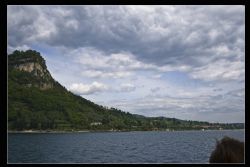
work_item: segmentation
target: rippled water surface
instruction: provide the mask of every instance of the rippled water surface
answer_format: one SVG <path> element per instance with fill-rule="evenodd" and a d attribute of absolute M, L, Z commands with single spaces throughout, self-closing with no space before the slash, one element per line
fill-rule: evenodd
<path fill-rule="evenodd" d="M 35 133 L 31 134 L 11 133 L 8 134 L 8 163 L 208 163 L 209 157 L 215 146 L 216 139 L 221 139 L 224 135 L 244 141 L 244 130 L 235 130 L 233 131 L 186 131 L 164 132 L 118 132 L 64 133 Z"/>

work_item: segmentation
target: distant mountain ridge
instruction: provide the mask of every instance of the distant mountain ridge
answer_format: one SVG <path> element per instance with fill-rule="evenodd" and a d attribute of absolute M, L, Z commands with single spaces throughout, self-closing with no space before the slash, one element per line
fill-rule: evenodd
<path fill-rule="evenodd" d="M 221 128 L 226 129 L 237 129 L 244 128 L 244 124 L 212 124 L 207 122 L 191 121 L 185 121 L 173 118 L 156 117 L 151 118 L 126 112 L 113 108 L 107 108 L 94 103 L 70 92 L 58 82 L 53 79 L 47 68 L 45 60 L 42 57 L 39 52 L 33 50 L 21 51 L 16 50 L 12 54 L 8 55 L 8 130 L 15 130 L 81 130 L 177 130 L 200 129 L 217 129 Z"/>

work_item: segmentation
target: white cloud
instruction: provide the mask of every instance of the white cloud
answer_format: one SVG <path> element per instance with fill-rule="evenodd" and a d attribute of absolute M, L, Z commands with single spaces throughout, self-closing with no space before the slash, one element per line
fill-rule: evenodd
<path fill-rule="evenodd" d="M 76 57 L 77 59 L 76 61 L 86 66 L 91 68 L 102 69 L 110 69 L 118 71 L 128 70 L 145 69 L 152 68 L 156 68 L 155 66 L 147 64 L 145 64 L 137 60 L 133 54 L 126 52 L 106 54 L 105 52 L 101 50 L 97 50 L 96 48 L 90 48 L 86 47 L 88 48 L 80 48 L 76 50 L 75 49 L 72 53 L 68 53 L 73 56 L 71 57 Z"/>
<path fill-rule="evenodd" d="M 97 82 L 93 82 L 92 84 L 86 84 L 78 83 L 74 83 L 70 85 L 69 90 L 77 94 L 83 95 L 86 94 L 84 95 L 92 94 L 98 92 L 102 92 L 108 90 L 108 88 L 105 84 Z"/>
<path fill-rule="evenodd" d="M 192 71 L 190 75 L 194 78 L 197 79 L 201 79 L 206 81 L 217 80 L 237 80 L 244 76 L 245 70 L 245 66 L 244 62 L 240 61 L 230 61 L 221 59 L 215 62 L 199 68 L 195 68 L 194 71 Z"/>
<path fill-rule="evenodd" d="M 116 93 L 127 92 L 131 92 L 136 90 L 136 87 L 132 84 L 128 83 L 124 83 L 119 86 L 116 86 L 112 87 L 109 85 L 104 84 L 99 82 L 94 81 L 93 83 L 89 84 L 78 83 L 74 83 L 69 86 L 68 90 L 74 93 L 81 95 L 88 95 L 103 92 Z"/>
<path fill-rule="evenodd" d="M 103 50 L 99 50 L 95 48 L 91 47 L 83 47 L 67 51 L 63 50 L 62 53 L 69 57 L 72 57 L 75 63 L 80 63 L 82 68 L 80 74 L 86 77 L 95 78 L 112 78 L 116 79 L 121 78 L 126 78 L 134 75 L 138 72 L 142 71 L 149 72 L 153 72 L 157 73 L 152 78 L 160 78 L 163 73 L 171 71 L 179 71 L 186 72 L 191 71 L 191 66 L 185 65 L 175 66 L 177 65 L 172 65 L 158 66 L 153 64 L 147 63 L 142 62 L 136 59 L 137 56 L 133 54 L 128 52 L 112 53 L 109 54 L 104 52 Z"/>
<path fill-rule="evenodd" d="M 98 70 L 84 70 L 81 74 L 86 77 L 97 78 L 122 78 L 127 77 L 132 75 L 132 73 L 130 72 L 124 71 L 120 71 L 106 72 Z"/>
<path fill-rule="evenodd" d="M 66 55 L 71 56 L 76 60 L 74 61 L 83 64 L 83 70 L 81 73 L 83 76 L 97 78 L 125 78 L 135 74 L 136 71 L 154 71 L 157 73 L 152 78 L 160 78 L 163 73 L 170 71 L 176 71 L 185 72 L 193 78 L 196 79 L 201 79 L 205 81 L 211 81 L 218 80 L 216 81 L 232 80 L 236 80 L 243 76 L 245 71 L 244 66 L 245 66 L 241 55 L 240 57 L 234 56 L 236 60 L 232 61 L 225 59 L 225 55 L 229 54 L 229 50 L 227 46 L 223 45 L 213 48 L 211 50 L 216 50 L 217 54 L 222 55 L 222 58 L 212 63 L 209 63 L 203 66 L 199 67 L 193 67 L 190 65 L 178 65 L 172 64 L 161 66 L 155 66 L 157 65 L 142 62 L 136 59 L 136 56 L 131 53 L 127 52 L 115 53 L 108 54 L 101 50 L 98 50 L 95 48 L 84 47 L 73 50 Z M 201 61 L 205 61 L 215 58 L 211 56 L 211 58 L 206 58 Z"/>
<path fill-rule="evenodd" d="M 154 75 L 151 77 L 157 79 L 162 77 L 162 75 L 160 74 L 155 74 L 157 75 Z"/>
<path fill-rule="evenodd" d="M 175 117 L 183 119 L 193 119 L 214 122 L 216 121 L 221 122 L 221 118 L 214 117 L 214 115 L 220 114 L 225 116 L 223 117 L 228 117 L 228 120 L 223 120 L 223 122 L 235 122 L 232 112 L 236 114 L 236 115 L 240 115 L 240 119 L 237 119 L 237 121 L 242 122 L 244 117 L 244 112 L 245 108 L 242 104 L 245 98 L 244 95 L 244 89 L 237 89 L 239 90 L 234 90 L 225 94 L 219 95 L 209 95 L 203 96 L 205 95 L 196 96 L 185 98 L 167 96 L 149 95 L 142 98 L 127 100 L 116 100 L 106 103 L 106 105 L 113 106 L 117 107 L 123 110 L 131 112 L 137 114 L 142 114 L 148 116 L 159 116 L 159 115 L 167 117 Z"/>
<path fill-rule="evenodd" d="M 119 89 L 123 92 L 130 92 L 135 90 L 136 88 L 133 84 L 127 83 L 125 83 L 121 85 L 121 89 Z"/>

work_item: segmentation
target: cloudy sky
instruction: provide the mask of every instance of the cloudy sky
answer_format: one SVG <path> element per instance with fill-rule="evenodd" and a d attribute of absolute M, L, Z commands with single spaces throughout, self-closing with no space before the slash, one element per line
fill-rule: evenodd
<path fill-rule="evenodd" d="M 54 78 L 72 92 L 101 105 L 118 108 L 133 113 L 148 116 L 158 116 L 173 117 L 188 120 L 198 120 L 214 122 L 245 122 L 245 6 L 153 6 L 8 6 L 8 13 L 7 17 L 8 25 L 8 54 L 17 49 L 21 50 L 32 49 L 39 51 L 46 61 L 49 70 Z"/>

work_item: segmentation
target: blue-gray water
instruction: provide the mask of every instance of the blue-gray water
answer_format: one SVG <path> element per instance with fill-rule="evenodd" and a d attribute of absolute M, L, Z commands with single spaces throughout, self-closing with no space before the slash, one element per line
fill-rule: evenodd
<path fill-rule="evenodd" d="M 8 133 L 8 163 L 208 163 L 209 157 L 215 147 L 216 139 L 220 139 L 225 135 L 244 141 L 244 130 L 235 130 L 233 131 L 186 131 L 164 132 L 159 132 L 155 131 L 151 132 L 114 132 L 78 133 L 48 133 L 19 134 Z"/>

